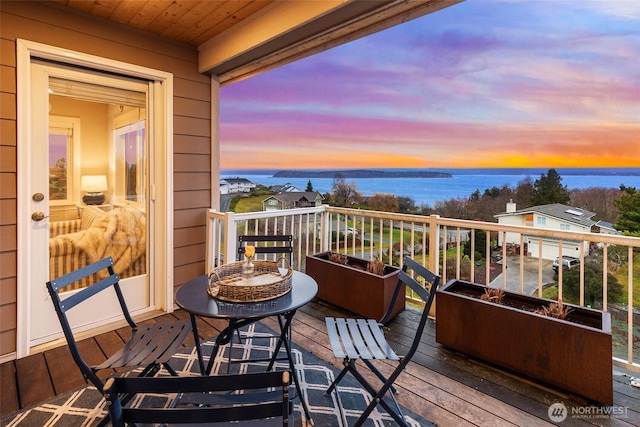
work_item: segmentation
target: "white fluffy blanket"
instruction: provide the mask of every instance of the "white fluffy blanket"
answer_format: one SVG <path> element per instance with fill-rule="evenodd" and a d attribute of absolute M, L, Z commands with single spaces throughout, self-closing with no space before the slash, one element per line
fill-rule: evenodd
<path fill-rule="evenodd" d="M 115 272 L 121 275 L 127 268 L 145 254 L 146 248 L 146 219 L 143 213 L 135 209 L 115 209 L 96 219 L 88 229 L 75 233 L 65 235 L 64 238 L 70 240 L 72 244 L 86 253 L 91 264 L 109 256 L 113 258 Z"/>

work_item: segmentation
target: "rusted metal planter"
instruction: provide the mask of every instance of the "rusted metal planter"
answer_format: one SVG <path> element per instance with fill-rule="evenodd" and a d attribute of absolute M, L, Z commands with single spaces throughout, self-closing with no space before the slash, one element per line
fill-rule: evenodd
<path fill-rule="evenodd" d="M 350 311 L 364 317 L 378 320 L 382 318 L 391 302 L 394 290 L 397 283 L 398 268 L 390 266 L 385 266 L 384 275 L 376 275 L 366 271 L 367 261 L 360 258 L 348 256 L 350 265 L 342 265 L 329 261 L 329 252 L 324 252 L 306 257 L 306 273 L 315 279 L 318 285 L 317 298 Z M 395 302 L 391 319 L 405 309 L 404 284 L 400 296 Z"/>
<path fill-rule="evenodd" d="M 564 321 L 531 312 L 525 308 L 538 308 L 554 301 L 505 291 L 501 305 L 478 299 L 484 292 L 485 286 L 458 280 L 451 280 L 437 292 L 436 341 L 445 346 L 518 373 L 537 381 L 545 383 L 594 401 L 609 405 L 613 404 L 612 351 L 611 320 L 609 313 L 567 304 L 572 310 Z"/>

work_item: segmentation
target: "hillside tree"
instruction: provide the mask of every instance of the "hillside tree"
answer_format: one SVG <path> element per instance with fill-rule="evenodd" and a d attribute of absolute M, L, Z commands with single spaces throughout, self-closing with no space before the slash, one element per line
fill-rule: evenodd
<path fill-rule="evenodd" d="M 368 197 L 366 204 L 369 209 L 374 210 L 386 212 L 400 212 L 400 207 L 398 198 L 394 195 L 391 194 L 375 193 L 372 196 Z"/>
<path fill-rule="evenodd" d="M 587 305 L 593 306 L 598 302 L 602 303 L 603 295 L 603 280 L 602 263 L 597 263 L 587 262 L 584 266 L 584 300 Z M 567 300 L 575 303 L 579 303 L 580 289 L 580 270 L 578 267 L 563 271 L 563 294 Z M 615 276 L 611 273 L 607 273 L 607 298 L 609 303 L 618 303 L 622 295 L 622 287 Z"/>
<path fill-rule="evenodd" d="M 329 200 L 336 206 L 347 207 L 351 207 L 352 205 L 361 204 L 363 199 L 362 194 L 357 189 L 357 185 L 352 182 L 348 183 L 340 176 L 336 176 L 333 181 L 332 186 L 332 192 Z"/>
<path fill-rule="evenodd" d="M 620 198 L 613 201 L 619 215 L 614 225 L 615 229 L 629 235 L 636 236 L 640 236 L 640 192 L 634 187 L 629 187 L 621 185 L 622 194 Z"/>
<path fill-rule="evenodd" d="M 553 203 L 567 204 L 570 200 L 570 194 L 566 186 L 562 185 L 562 179 L 555 169 L 550 169 L 546 175 L 542 174 L 533 184 L 533 204 L 536 205 L 555 204 Z"/>

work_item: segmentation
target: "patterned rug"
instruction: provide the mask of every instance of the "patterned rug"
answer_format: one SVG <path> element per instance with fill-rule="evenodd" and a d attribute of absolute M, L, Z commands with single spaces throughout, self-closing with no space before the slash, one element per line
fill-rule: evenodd
<path fill-rule="evenodd" d="M 304 350 L 294 344 L 292 350 L 296 370 L 302 391 L 307 401 L 314 425 L 321 427 L 330 426 L 345 427 L 353 424 L 370 400 L 368 393 L 362 389 L 356 381 L 348 375 L 342 380 L 339 387 L 339 403 L 334 392 L 331 396 L 325 396 L 324 392 L 339 372 L 335 367 L 329 366 L 315 355 Z M 61 395 L 36 407 L 30 408 L 1 420 L 0 425 L 10 427 L 50 426 L 63 427 L 94 426 L 106 415 L 105 402 L 99 392 L 92 385 L 78 390 Z M 253 324 L 243 334 L 242 343 L 234 342 L 232 360 L 243 360 L 267 357 L 275 347 L 276 341 L 269 329 L 261 324 Z M 182 375 L 199 375 L 199 367 L 195 348 L 189 348 L 175 355 L 170 364 Z M 376 409 L 369 418 L 365 426 L 393 426 L 398 424 L 382 409 Z M 264 370 L 267 363 L 259 362 L 232 363 L 230 373 L 243 373 Z M 225 346 L 219 351 L 214 363 L 212 374 L 227 373 L 227 362 L 229 347 Z M 138 396 L 132 400 L 131 405 L 142 406 L 150 399 L 154 400 L 163 399 L 168 407 L 172 399 L 162 395 L 147 395 Z M 407 420 L 411 426 L 434 426 L 434 424 L 404 409 Z M 301 426 L 304 416 L 298 395 L 294 397 L 294 426 Z M 213 346 L 213 341 L 203 342 L 203 350 L 207 361 Z M 288 365 L 285 360 L 276 363 L 276 369 L 286 369 Z M 160 375 L 167 373 L 163 370 Z"/>

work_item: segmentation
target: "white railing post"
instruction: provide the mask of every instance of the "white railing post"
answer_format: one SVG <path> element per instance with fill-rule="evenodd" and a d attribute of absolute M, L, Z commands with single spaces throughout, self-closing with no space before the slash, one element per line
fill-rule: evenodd
<path fill-rule="evenodd" d="M 237 246 L 237 226 L 235 217 L 235 213 L 231 212 L 226 212 L 225 230 L 224 239 L 225 244 L 224 257 L 224 262 L 225 264 L 233 262 L 236 260 Z"/>
<path fill-rule="evenodd" d="M 215 212 L 214 208 L 207 211 L 205 223 L 205 264 L 205 274 L 209 273 L 215 264 L 214 260 L 216 251 L 213 249 L 213 245 L 218 244 L 219 240 L 215 236 L 213 231 L 215 227 L 214 222 L 215 220 L 211 214 Z"/>
<path fill-rule="evenodd" d="M 329 242 L 330 242 L 330 212 L 326 209 L 327 205 L 323 205 L 324 209 L 321 214 L 321 252 L 324 252 L 330 250 Z"/>
<path fill-rule="evenodd" d="M 438 276 L 439 272 L 439 255 L 440 251 L 439 247 L 440 235 L 440 231 L 438 223 L 439 215 L 430 215 L 429 220 L 429 270 Z"/>

